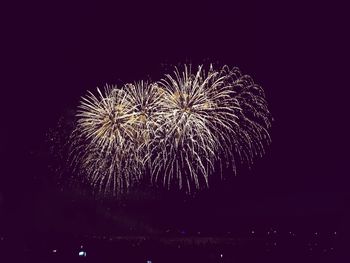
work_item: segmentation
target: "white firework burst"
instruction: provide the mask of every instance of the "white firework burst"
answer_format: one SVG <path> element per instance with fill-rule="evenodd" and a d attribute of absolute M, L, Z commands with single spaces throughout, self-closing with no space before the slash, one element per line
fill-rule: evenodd
<path fill-rule="evenodd" d="M 202 185 L 207 186 L 209 175 L 214 172 L 215 164 L 225 153 L 229 153 L 229 135 L 233 132 L 232 128 L 236 123 L 237 117 L 235 113 L 236 106 L 229 86 L 225 85 L 227 77 L 211 67 L 207 74 L 200 66 L 197 72 L 191 73 L 191 67 L 184 66 L 184 71 L 180 73 L 178 69 L 174 71 L 174 76 L 168 75 L 162 80 L 158 84 L 163 94 L 163 114 L 161 124 L 157 130 L 154 140 L 154 149 L 155 155 L 152 167 L 152 180 L 156 182 L 161 181 L 170 188 L 171 182 L 176 182 L 180 189 L 185 188 L 187 192 L 191 192 L 193 188 L 199 189 Z"/>
<path fill-rule="evenodd" d="M 131 101 L 128 93 L 121 89 L 111 86 L 106 86 L 104 94 L 98 89 L 99 98 L 90 92 L 87 97 L 82 98 L 77 115 L 78 119 L 77 126 L 73 134 L 76 142 L 73 148 L 73 159 L 79 170 L 87 177 L 89 182 L 98 188 L 100 192 L 109 193 L 120 193 L 127 190 L 141 172 L 135 145 L 137 142 L 138 129 L 137 131 L 138 119 L 135 106 Z"/>
<path fill-rule="evenodd" d="M 98 88 L 98 97 L 90 92 L 87 97 L 82 98 L 77 115 L 77 126 L 73 133 L 74 142 L 72 146 L 72 163 L 90 182 L 104 193 L 122 193 L 150 172 L 150 180 L 155 184 L 161 184 L 169 188 L 173 185 L 188 192 L 208 186 L 210 176 L 214 174 L 216 167 L 231 166 L 236 173 L 236 158 L 251 165 L 255 156 L 264 154 L 265 145 L 271 141 L 268 131 L 272 122 L 263 90 L 248 75 L 242 75 L 238 68 L 230 69 L 226 66 L 219 70 L 214 70 L 211 65 L 207 73 L 201 65 L 196 72 L 192 72 L 191 67 L 185 65 L 182 72 L 176 68 L 173 75 L 168 74 L 160 81 L 155 83 L 141 82 L 125 85 L 121 88 L 107 86 L 103 94 Z"/>

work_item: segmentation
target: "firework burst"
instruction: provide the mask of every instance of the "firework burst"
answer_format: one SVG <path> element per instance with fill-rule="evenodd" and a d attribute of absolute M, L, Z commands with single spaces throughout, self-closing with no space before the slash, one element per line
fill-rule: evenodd
<path fill-rule="evenodd" d="M 111 86 L 107 86 L 103 94 L 98 88 L 98 97 L 91 93 L 86 97 L 82 98 L 77 115 L 78 119 L 76 128 L 73 133 L 74 142 L 71 156 L 73 156 L 72 162 L 81 174 L 87 177 L 89 182 L 102 192 L 109 193 L 107 192 L 118 193 L 123 192 L 134 182 L 134 177 L 139 175 L 139 166 L 138 159 L 133 150 L 137 141 L 138 129 L 137 131 L 138 117 L 135 111 L 135 105 L 131 103 L 128 93 L 121 89 Z"/>
<path fill-rule="evenodd" d="M 214 70 L 211 66 L 207 72 L 201 66 L 193 73 L 190 66 L 185 65 L 182 71 L 176 69 L 172 75 L 168 74 L 161 81 L 153 83 L 142 82 L 127 84 L 120 88 L 113 86 L 106 86 L 104 93 L 98 89 L 98 96 L 90 93 L 81 100 L 77 115 L 77 125 L 72 137 L 73 141 L 71 153 L 73 167 L 86 177 L 90 183 L 98 188 L 100 192 L 117 194 L 122 193 L 148 173 L 153 184 L 161 184 L 169 188 L 173 185 L 188 192 L 208 186 L 210 175 L 214 174 L 216 166 L 231 166 L 236 172 L 236 159 L 252 164 L 255 156 L 264 154 L 265 144 L 271 141 L 268 132 L 271 120 L 263 90 L 248 76 L 242 75 L 237 68 L 230 69 L 226 66 L 219 70 Z"/>
<path fill-rule="evenodd" d="M 198 188 L 203 184 L 208 187 L 208 177 L 214 170 L 215 163 L 219 157 L 218 153 L 225 152 L 227 144 L 227 134 L 231 133 L 231 128 L 234 124 L 237 117 L 234 110 L 234 103 L 230 95 L 231 91 L 225 85 L 225 77 L 211 68 L 207 75 L 201 66 L 194 75 L 189 67 L 185 66 L 184 71 L 180 73 L 178 69 L 175 70 L 174 76 L 168 75 L 162 80 L 158 84 L 163 93 L 162 105 L 163 112 L 160 127 L 156 130 L 156 135 L 153 141 L 155 146 L 156 157 L 154 159 L 152 167 L 152 180 L 156 182 L 160 180 L 169 187 L 174 180 L 180 188 L 185 188 L 189 193 L 193 187 Z"/>

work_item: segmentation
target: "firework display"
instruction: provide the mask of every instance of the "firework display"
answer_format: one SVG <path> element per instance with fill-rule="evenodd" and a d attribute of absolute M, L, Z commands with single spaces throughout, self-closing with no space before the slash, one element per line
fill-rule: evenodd
<path fill-rule="evenodd" d="M 219 70 L 214 70 L 212 66 L 206 72 L 201 65 L 194 73 L 190 66 L 184 65 L 181 71 L 177 67 L 172 74 L 167 74 L 162 80 L 152 83 L 142 81 L 120 87 L 107 85 L 103 92 L 97 89 L 97 96 L 90 92 L 82 98 L 76 115 L 77 121 L 72 137 L 70 158 L 72 167 L 81 174 L 101 193 L 119 194 L 124 192 L 147 175 L 153 184 L 182 189 L 189 193 L 209 186 L 209 177 L 216 174 L 216 170 L 231 166 L 236 173 L 236 161 L 245 162 L 250 166 L 256 156 L 263 156 L 266 145 L 271 141 L 268 131 L 271 125 L 271 118 L 263 90 L 259 85 L 255 84 L 251 77 L 241 74 L 238 68 L 231 69 L 225 66 Z"/>

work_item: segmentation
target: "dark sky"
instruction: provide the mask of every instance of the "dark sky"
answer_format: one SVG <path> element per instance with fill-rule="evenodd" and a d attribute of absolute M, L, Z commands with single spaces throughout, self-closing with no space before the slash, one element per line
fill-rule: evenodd
<path fill-rule="evenodd" d="M 69 193 L 53 195 L 50 189 L 55 189 L 55 183 L 46 179 L 48 158 L 44 157 L 45 133 L 57 123 L 58 118 L 76 107 L 80 96 L 106 83 L 121 83 L 150 78 L 157 81 L 165 72 L 164 67 L 186 62 L 196 65 L 211 62 L 236 66 L 249 75 L 264 88 L 275 120 L 272 129 L 272 144 L 264 158 L 258 161 L 252 170 L 218 185 L 191 201 L 177 201 L 178 196 L 166 197 L 166 201 L 146 202 L 153 216 L 163 218 L 164 211 L 172 215 L 181 214 L 178 221 L 195 220 L 200 216 L 216 224 L 224 218 L 246 216 L 255 219 L 268 216 L 278 217 L 317 216 L 321 219 L 331 217 L 340 224 L 349 211 L 349 174 L 347 166 L 348 155 L 346 123 L 348 119 L 346 101 L 348 90 L 347 83 L 340 78 L 348 73 L 347 55 L 344 51 L 347 45 L 346 32 L 345 9 L 330 1 L 316 4 L 278 1 L 268 4 L 261 1 L 199 1 L 195 4 L 184 1 L 159 2 L 149 1 L 116 1 L 112 4 L 98 1 L 64 2 L 37 1 L 24 3 L 16 2 L 6 8 L 3 24 L 5 37 L 1 40 L 4 62 L 1 108 L 2 116 L 0 147 L 2 169 L 0 173 L 0 205 L 3 219 L 20 224 L 24 218 L 31 224 L 41 217 L 54 217 L 62 212 L 73 194 Z M 95 207 L 89 203 L 86 213 L 80 213 L 87 218 Z M 95 215 L 96 222 L 102 219 Z"/>

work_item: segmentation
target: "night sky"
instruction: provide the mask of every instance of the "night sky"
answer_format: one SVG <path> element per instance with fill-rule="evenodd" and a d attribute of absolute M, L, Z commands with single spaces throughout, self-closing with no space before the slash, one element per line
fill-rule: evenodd
<path fill-rule="evenodd" d="M 126 221 L 141 220 L 152 226 L 156 221 L 162 226 L 209 229 L 237 227 L 241 224 L 265 223 L 295 225 L 305 222 L 323 227 L 345 228 L 349 217 L 349 189 L 348 154 L 346 125 L 348 121 L 346 100 L 349 85 L 340 79 L 348 73 L 347 55 L 345 11 L 332 2 L 312 4 L 279 1 L 267 4 L 262 1 L 200 1 L 196 4 L 185 1 L 160 2 L 148 1 L 127 1 L 103 4 L 98 1 L 66 2 L 30 1 L 25 3 L 14 3 L 5 10 L 2 44 L 3 75 L 1 100 L 0 151 L 0 217 L 2 230 L 30 231 L 66 229 L 70 231 L 78 225 L 92 231 L 106 225 L 115 230 L 118 223 L 113 223 L 108 208 L 124 216 Z M 274 120 L 271 132 L 272 142 L 265 156 L 258 160 L 250 171 L 244 170 L 235 177 L 227 176 L 224 182 L 215 182 L 210 189 L 202 192 L 193 198 L 177 193 L 153 192 L 152 188 L 135 194 L 134 200 L 120 209 L 118 202 L 101 203 L 92 201 L 92 197 L 72 189 L 61 191 L 48 166 L 50 162 L 46 142 L 48 131 L 56 126 L 60 116 L 70 116 L 87 90 L 92 90 L 107 83 L 124 83 L 144 79 L 157 80 L 173 66 L 180 63 L 203 64 L 237 66 L 264 88 Z"/>

